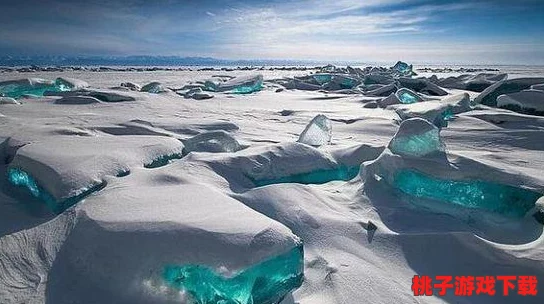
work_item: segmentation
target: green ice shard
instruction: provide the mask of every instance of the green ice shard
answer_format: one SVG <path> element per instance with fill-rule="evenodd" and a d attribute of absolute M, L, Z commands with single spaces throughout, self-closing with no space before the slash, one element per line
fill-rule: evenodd
<path fill-rule="evenodd" d="M 8 170 L 8 181 L 13 185 L 27 188 L 31 195 L 43 201 L 52 212 L 59 214 L 92 193 L 103 189 L 106 185 L 105 181 L 88 188 L 81 190 L 79 194 L 61 201 L 58 201 L 50 194 L 38 184 L 36 180 L 28 173 L 18 168 L 12 168 Z"/>
<path fill-rule="evenodd" d="M 274 179 L 258 180 L 253 180 L 254 184 L 259 187 L 267 185 L 285 183 L 315 184 L 321 184 L 336 180 L 347 181 L 352 179 L 358 174 L 360 166 L 353 166 L 349 167 L 345 166 L 341 166 L 334 169 L 323 169 L 310 172 L 297 174 L 278 178 Z"/>
<path fill-rule="evenodd" d="M 286 253 L 277 256 L 246 269 L 230 277 L 225 277 L 202 265 L 196 265 L 168 266 L 164 269 L 163 278 L 170 286 L 184 290 L 199 304 L 277 304 L 291 291 L 301 286 L 303 279 L 303 248 L 301 244 Z"/>
<path fill-rule="evenodd" d="M 426 198 L 458 205 L 469 208 L 482 209 L 501 214 L 508 217 L 519 218 L 524 216 L 534 205 L 537 200 L 542 194 L 528 190 L 511 186 L 481 181 L 462 181 L 438 179 L 421 173 L 414 170 L 405 169 L 398 172 L 394 179 L 394 186 L 405 193 L 420 198 Z"/>

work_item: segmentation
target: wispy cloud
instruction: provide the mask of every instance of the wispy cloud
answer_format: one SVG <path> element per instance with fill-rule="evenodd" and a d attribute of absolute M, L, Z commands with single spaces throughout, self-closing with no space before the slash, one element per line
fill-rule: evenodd
<path fill-rule="evenodd" d="M 477 61 L 481 58 L 504 58 L 507 54 L 530 54 L 525 58 L 540 58 L 544 62 L 544 55 L 536 53 L 544 44 L 540 34 L 544 29 L 544 2 L 535 0 L 519 0 L 514 3 L 504 0 L 435 0 L 342 0 L 326 1 L 300 0 L 296 1 L 214 0 L 189 1 L 185 0 L 157 0 L 152 2 L 141 0 L 110 1 L 106 0 L 4 0 L 0 4 L 3 17 L 0 29 L 1 52 L 64 54 L 105 54 L 128 55 L 139 54 L 205 56 L 228 58 L 292 58 L 303 59 L 372 60 L 402 58 L 408 60 L 424 56 L 460 58 Z M 490 47 L 485 52 L 479 50 L 484 47 Z"/>

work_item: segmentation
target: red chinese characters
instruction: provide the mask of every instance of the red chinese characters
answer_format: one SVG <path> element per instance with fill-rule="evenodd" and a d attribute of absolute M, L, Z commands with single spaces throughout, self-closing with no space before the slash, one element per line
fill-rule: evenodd
<path fill-rule="evenodd" d="M 434 278 L 435 282 L 433 285 L 433 277 L 422 275 L 423 276 L 415 275 L 412 279 L 412 289 L 414 296 L 430 296 L 434 295 L 443 296 L 447 294 L 449 290 L 453 290 L 453 295 L 458 296 L 487 295 L 492 296 L 499 295 L 508 296 L 514 293 L 524 296 L 536 296 L 538 292 L 538 281 L 536 276 L 514 276 L 510 275 L 488 276 L 437 276 Z"/>

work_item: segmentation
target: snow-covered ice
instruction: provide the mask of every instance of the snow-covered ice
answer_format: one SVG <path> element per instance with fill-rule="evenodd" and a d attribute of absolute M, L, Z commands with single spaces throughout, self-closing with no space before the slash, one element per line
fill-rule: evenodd
<path fill-rule="evenodd" d="M 544 278 L 544 157 L 544 118 L 540 115 L 543 78 L 509 78 L 503 72 L 438 76 L 417 75 L 413 66 L 400 62 L 390 67 L 326 67 L 302 71 L 255 70 L 166 72 L 37 72 L 22 80 L 19 73 L 0 73 L 0 149 L 2 177 L 0 181 L 0 303 L 196 303 L 277 304 L 396 303 L 543 303 L 541 293 L 534 297 L 508 296 L 458 298 L 451 291 L 444 296 L 414 297 L 411 288 L 413 275 L 532 275 Z"/>

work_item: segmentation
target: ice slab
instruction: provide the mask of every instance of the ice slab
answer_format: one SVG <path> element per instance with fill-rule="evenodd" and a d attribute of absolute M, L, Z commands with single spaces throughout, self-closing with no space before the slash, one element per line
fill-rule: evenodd
<path fill-rule="evenodd" d="M 509 109 L 520 113 L 544 116 L 544 91 L 536 90 L 533 89 L 529 90 L 524 90 L 520 92 L 497 96 L 497 107 Z"/>
<path fill-rule="evenodd" d="M 481 73 L 476 75 L 472 75 L 466 74 L 455 77 L 450 77 L 437 80 L 436 83 L 440 86 L 446 88 L 466 90 L 477 92 L 481 92 L 490 86 L 496 83 L 508 79 L 507 74 L 499 74 Z"/>
<path fill-rule="evenodd" d="M 441 140 L 438 128 L 427 120 L 420 118 L 410 118 L 402 122 L 397 132 L 389 143 L 388 147 L 393 153 L 405 156 L 420 157 L 431 154 L 444 151 L 444 145 Z"/>
<path fill-rule="evenodd" d="M 199 304 L 224 303 L 240 304 L 273 303 L 278 303 L 291 291 L 301 286 L 303 278 L 303 269 L 304 262 L 302 244 L 287 252 L 252 266 L 231 276 L 225 277 L 202 265 L 169 266 L 165 268 L 164 278 L 169 285 L 183 290 L 189 293 L 194 301 Z"/>
<path fill-rule="evenodd" d="M 533 90 L 537 90 L 544 91 L 544 83 L 542 84 L 536 84 L 531 86 L 530 88 Z"/>
<path fill-rule="evenodd" d="M 521 218 L 530 210 L 534 207 L 535 203 L 541 194 L 528 190 L 511 186 L 475 180 L 445 180 L 426 175 L 414 170 L 401 170 L 395 174 L 394 186 L 403 192 L 419 198 L 426 198 L 459 205 L 464 207 L 482 209 L 500 214 L 508 217 Z"/>
<path fill-rule="evenodd" d="M 298 141 L 298 142 L 313 146 L 319 146 L 328 144 L 331 142 L 332 134 L 332 122 L 325 115 L 319 114 L 313 118 L 300 135 Z"/>
<path fill-rule="evenodd" d="M 263 75 L 249 75 L 247 76 L 241 76 L 230 79 L 226 81 L 206 81 L 204 89 L 208 91 L 217 92 L 229 92 L 239 94 L 244 94 L 251 93 L 259 91 L 263 88 Z"/>
<path fill-rule="evenodd" d="M 501 81 L 496 83 L 491 86 L 487 88 L 482 92 L 474 99 L 475 103 L 479 103 L 493 107 L 497 106 L 497 97 L 504 94 L 516 93 L 529 88 L 533 85 L 537 84 L 544 83 L 544 78 L 536 78 L 519 78 Z"/>
<path fill-rule="evenodd" d="M 20 102 L 15 99 L 11 97 L 0 97 L 0 105 L 5 104 L 20 104 Z"/>
<path fill-rule="evenodd" d="M 402 77 L 398 79 L 400 86 L 417 92 L 422 93 L 429 95 L 436 96 L 443 96 L 448 95 L 448 92 L 441 88 L 435 84 L 425 79 L 416 79 L 410 78 Z"/>
<path fill-rule="evenodd" d="M 446 103 L 432 101 L 424 102 L 391 106 L 399 116 L 403 120 L 416 117 L 423 118 L 431 122 L 439 128 L 446 127 L 448 121 L 454 118 L 454 113 L 453 108 L 450 104 Z"/>
<path fill-rule="evenodd" d="M 0 82 L 0 94 L 6 97 L 9 97 L 17 99 L 21 97 L 26 94 L 31 94 L 39 96 L 43 96 L 45 91 L 67 91 L 71 90 L 71 88 L 62 84 L 57 84 L 56 82 L 38 78 L 30 78 L 24 79 Z"/>

